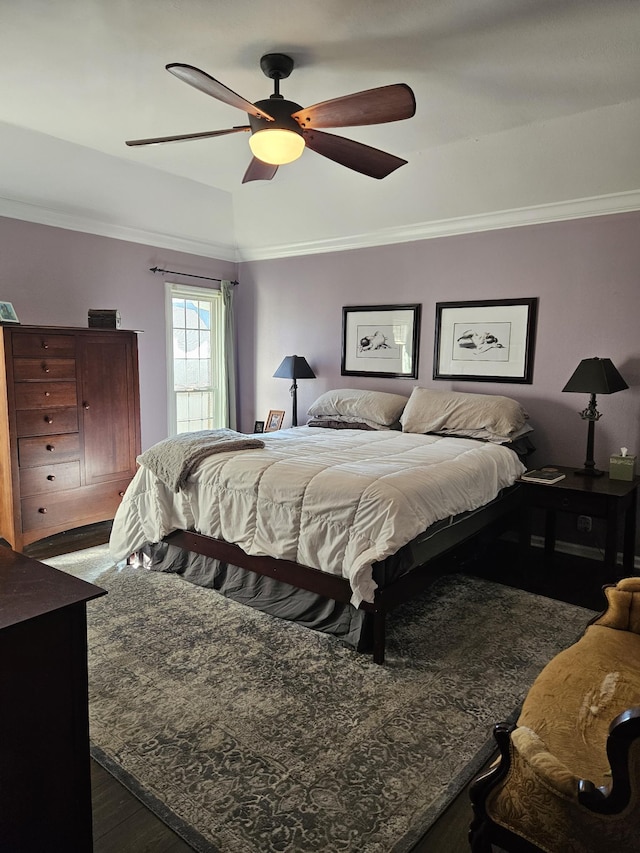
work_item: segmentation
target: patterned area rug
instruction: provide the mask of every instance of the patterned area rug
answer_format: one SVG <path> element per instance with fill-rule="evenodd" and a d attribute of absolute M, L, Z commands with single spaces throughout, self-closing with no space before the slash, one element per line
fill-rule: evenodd
<path fill-rule="evenodd" d="M 556 652 L 577 640 L 593 612 L 471 577 L 455 575 L 439 580 L 420 599 L 395 611 L 389 619 L 387 662 L 381 667 L 327 637 L 252 610 L 174 576 L 112 565 L 105 546 L 48 560 L 49 564 L 90 580 L 107 589 L 110 594 L 88 604 L 89 628 L 91 740 L 94 756 L 197 850 L 206 853 L 356 853 L 403 853 L 410 849 L 493 752 L 492 724 L 512 717 L 537 673 Z"/>

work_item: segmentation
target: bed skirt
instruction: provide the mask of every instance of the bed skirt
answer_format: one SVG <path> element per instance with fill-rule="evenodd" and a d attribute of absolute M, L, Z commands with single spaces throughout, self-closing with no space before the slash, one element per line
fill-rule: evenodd
<path fill-rule="evenodd" d="M 212 589 L 235 601 L 281 618 L 330 634 L 350 648 L 364 652 L 371 651 L 373 643 L 373 623 L 372 614 L 347 602 L 337 601 L 270 576 L 260 574 L 215 558 L 193 552 L 164 541 L 144 546 L 136 555 L 137 562 L 150 570 L 176 574 L 189 582 Z M 506 490 L 496 499 L 482 508 L 437 523 L 395 554 L 373 566 L 373 577 L 379 589 L 387 589 L 410 573 L 419 572 L 424 586 L 444 573 L 461 570 L 461 565 L 473 555 L 474 559 L 503 530 L 514 523 L 520 505 L 521 491 L 517 485 Z"/>

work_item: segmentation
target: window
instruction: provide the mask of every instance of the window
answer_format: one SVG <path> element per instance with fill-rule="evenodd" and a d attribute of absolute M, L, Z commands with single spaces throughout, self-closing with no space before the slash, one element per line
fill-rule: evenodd
<path fill-rule="evenodd" d="M 226 426 L 226 411 L 224 369 L 224 332 L 222 295 L 220 291 L 201 288 L 194 288 L 168 283 L 167 288 L 167 299 L 169 370 L 169 415 L 170 435 L 205 429 L 216 429 Z"/>

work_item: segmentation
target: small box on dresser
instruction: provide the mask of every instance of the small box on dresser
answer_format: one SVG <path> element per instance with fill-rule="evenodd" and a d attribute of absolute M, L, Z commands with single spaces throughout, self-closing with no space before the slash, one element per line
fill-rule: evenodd
<path fill-rule="evenodd" d="M 104 328 L 119 329 L 121 325 L 121 317 L 120 312 L 116 309 L 88 309 L 88 326 L 91 328 Z"/>

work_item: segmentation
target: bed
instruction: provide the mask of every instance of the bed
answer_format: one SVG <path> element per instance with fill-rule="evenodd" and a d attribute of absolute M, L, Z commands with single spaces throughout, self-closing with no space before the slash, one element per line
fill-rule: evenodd
<path fill-rule="evenodd" d="M 525 468 L 520 455 L 530 446 L 526 411 L 512 399 L 414 388 L 410 398 L 392 394 L 341 389 L 323 394 L 310 409 L 308 425 L 259 436 L 246 436 L 227 430 L 178 436 L 155 445 L 139 457 L 140 467 L 116 514 L 109 544 L 115 560 L 132 557 L 152 570 L 174 572 L 192 582 L 215 589 L 239 601 L 332 634 L 358 650 L 370 649 L 377 664 L 384 661 L 386 615 L 398 604 L 412 597 L 438 574 L 442 556 L 480 532 L 505 523 L 519 508 L 518 478 Z"/>

